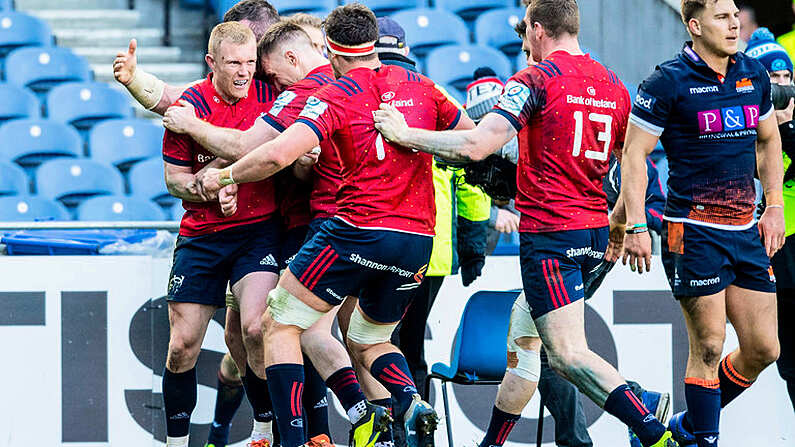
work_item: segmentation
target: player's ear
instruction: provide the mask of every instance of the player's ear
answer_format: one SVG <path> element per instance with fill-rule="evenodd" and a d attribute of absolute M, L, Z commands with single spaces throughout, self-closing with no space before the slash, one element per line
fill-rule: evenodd
<path fill-rule="evenodd" d="M 694 18 L 691 18 L 688 22 L 688 28 L 693 35 L 695 36 L 699 36 L 699 38 L 702 34 L 701 25 L 698 19 Z"/>
<path fill-rule="evenodd" d="M 215 61 L 213 57 L 209 52 L 205 57 L 205 60 L 208 66 L 210 67 L 211 71 L 215 71 L 214 67 L 215 63 Z"/>
<path fill-rule="evenodd" d="M 290 65 L 295 66 L 297 65 L 297 58 L 295 52 L 292 50 L 286 50 L 284 54 L 285 59 L 287 60 Z"/>

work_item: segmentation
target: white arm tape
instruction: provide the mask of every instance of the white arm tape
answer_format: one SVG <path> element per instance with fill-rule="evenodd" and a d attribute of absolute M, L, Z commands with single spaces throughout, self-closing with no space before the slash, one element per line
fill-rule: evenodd
<path fill-rule="evenodd" d="M 130 83 L 126 85 L 127 89 L 134 98 L 149 111 L 153 108 L 161 101 L 165 87 L 165 83 L 153 75 L 148 73 L 141 69 L 137 68 Z"/>

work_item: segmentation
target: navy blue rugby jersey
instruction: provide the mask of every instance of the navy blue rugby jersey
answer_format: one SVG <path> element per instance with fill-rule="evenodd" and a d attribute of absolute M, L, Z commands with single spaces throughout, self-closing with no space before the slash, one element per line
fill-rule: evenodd
<path fill-rule="evenodd" d="M 731 57 L 727 73 L 725 77 L 712 70 L 692 49 L 689 41 L 677 57 L 662 64 L 641 84 L 630 115 L 630 122 L 650 133 L 659 136 L 668 158 L 669 166 L 668 194 L 664 218 L 669 221 L 684 222 L 731 230 L 747 229 L 754 224 L 754 189 L 755 155 L 758 123 L 773 116 L 770 80 L 765 68 L 756 60 L 739 52 Z"/>

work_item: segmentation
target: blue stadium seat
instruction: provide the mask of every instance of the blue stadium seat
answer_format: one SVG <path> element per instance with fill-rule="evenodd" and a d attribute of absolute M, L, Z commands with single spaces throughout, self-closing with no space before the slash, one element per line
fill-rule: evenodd
<path fill-rule="evenodd" d="M 48 118 L 61 122 L 71 124 L 81 130 L 86 130 L 98 122 L 108 119 L 132 117 L 132 108 L 127 96 L 103 83 L 66 83 L 53 88 L 47 95 Z"/>
<path fill-rule="evenodd" d="M 598 54 L 587 47 L 581 46 L 581 51 L 586 54 L 590 54 L 590 57 L 594 60 L 598 62 L 601 62 L 600 57 Z"/>
<path fill-rule="evenodd" d="M 505 372 L 507 360 L 507 340 L 511 310 L 519 292 L 515 291 L 479 291 L 470 297 L 464 309 L 453 345 L 452 357 L 449 365 L 442 363 L 434 363 L 426 380 L 426 394 L 424 398 L 427 402 L 431 379 L 441 380 L 449 447 L 454 446 L 447 393 L 447 382 L 465 385 L 491 385 L 500 383 Z"/>
<path fill-rule="evenodd" d="M 454 86 L 450 85 L 442 85 L 441 87 L 451 96 L 463 106 L 466 102 L 466 95 L 459 90 L 459 89 Z"/>
<path fill-rule="evenodd" d="M 135 164 L 129 171 L 128 176 L 131 194 L 150 199 L 162 206 L 167 207 L 171 206 L 179 202 L 179 199 L 170 195 L 165 184 L 164 175 L 164 164 L 161 157 L 154 157 Z"/>
<path fill-rule="evenodd" d="M 417 8 L 398 12 L 391 17 L 404 28 L 407 42 L 412 52 L 421 57 L 425 55 L 432 49 L 439 46 L 451 44 L 469 44 L 469 32 L 465 23 L 461 18 L 447 11 L 436 9 Z"/>
<path fill-rule="evenodd" d="M 92 75 L 88 64 L 85 59 L 75 54 L 67 48 L 53 47 L 27 47 L 14 50 L 6 58 L 6 78 L 8 82 L 29 88 L 38 94 L 43 95 L 57 84 L 65 82 L 86 82 L 91 80 Z"/>
<path fill-rule="evenodd" d="M 166 216 L 160 207 L 153 202 L 144 198 L 125 196 L 101 196 L 88 199 L 81 203 L 77 209 L 77 220 L 86 221 L 156 221 L 165 220 Z"/>
<path fill-rule="evenodd" d="M 0 57 L 4 58 L 13 49 L 26 46 L 48 46 L 52 44 L 52 35 L 49 27 L 44 21 L 30 15 L 18 12 L 9 11 L 5 11 L 0 14 Z"/>
<path fill-rule="evenodd" d="M 39 101 L 33 93 L 28 89 L 11 84 L 5 83 L 0 83 L 0 123 L 11 119 L 30 118 L 38 118 L 41 114 L 41 107 Z"/>
<path fill-rule="evenodd" d="M 81 157 L 83 142 L 75 129 L 68 125 L 45 119 L 23 119 L 10 121 L 0 126 L 0 155 L 25 167 L 36 166 L 53 158 L 62 157 Z"/>
<path fill-rule="evenodd" d="M 425 0 L 359 0 L 345 0 L 343 4 L 357 3 L 361 3 L 368 7 L 379 17 L 391 14 L 395 12 L 407 9 L 425 7 Z"/>
<path fill-rule="evenodd" d="M 0 161 L 0 196 L 17 195 L 27 195 L 29 191 L 29 181 L 25 172 L 17 166 L 11 163 L 3 161 Z"/>
<path fill-rule="evenodd" d="M 338 6 L 337 0 L 271 0 L 270 3 L 278 10 L 279 14 L 284 16 L 299 12 L 316 13 L 330 11 Z M 223 16 L 230 8 L 236 4 L 240 0 L 216 0 L 219 20 L 222 20 Z"/>
<path fill-rule="evenodd" d="M 42 164 L 36 171 L 36 179 L 37 193 L 45 198 L 61 200 L 66 206 L 74 206 L 86 198 L 99 195 L 123 194 L 123 179 L 120 173 L 111 166 L 87 159 L 55 159 Z"/>
<path fill-rule="evenodd" d="M 507 234 L 500 234 L 495 248 L 491 255 L 498 256 L 518 256 L 520 253 L 520 238 L 518 232 L 514 232 Z"/>
<path fill-rule="evenodd" d="M 0 221 L 10 221 L 15 222 L 26 221 L 49 220 L 70 220 L 69 212 L 61 204 L 56 201 L 37 196 L 11 196 L 7 197 L 0 197 Z"/>
<path fill-rule="evenodd" d="M 128 168 L 133 163 L 152 157 L 158 156 L 161 152 L 164 130 L 162 126 L 156 125 L 149 121 L 140 119 L 106 120 L 94 126 L 89 133 L 89 152 L 92 159 L 124 169 Z"/>
<path fill-rule="evenodd" d="M 520 51 L 517 55 L 516 57 L 514 71 L 517 72 L 521 71 L 528 67 L 527 62 L 527 58 L 526 54 L 522 51 Z"/>
<path fill-rule="evenodd" d="M 516 2 L 513 0 L 435 0 L 436 7 L 447 10 L 451 12 L 459 15 L 466 20 L 471 20 L 484 11 L 497 8 L 505 8 L 515 6 Z"/>
<path fill-rule="evenodd" d="M 180 205 L 182 204 L 175 204 L 175 205 L 171 207 L 169 212 L 171 220 L 177 221 L 181 221 L 182 218 L 185 212 L 185 209 Z"/>
<path fill-rule="evenodd" d="M 512 73 L 511 63 L 505 55 L 493 48 L 471 45 L 462 46 L 452 45 L 435 49 L 427 55 L 426 72 L 429 78 L 440 84 L 450 84 L 462 91 L 465 91 L 467 84 L 471 82 L 474 71 L 480 67 L 486 66 L 492 68 L 500 80 L 506 80 Z"/>
<path fill-rule="evenodd" d="M 0 11 L 9 11 L 14 9 L 13 6 L 13 0 L 0 0 Z"/>
<path fill-rule="evenodd" d="M 522 41 L 514 30 L 514 26 L 523 19 L 525 11 L 521 8 L 503 8 L 485 12 L 479 16 L 475 21 L 475 38 L 478 45 L 490 46 L 498 49 L 509 55 L 514 55 L 521 51 Z"/>

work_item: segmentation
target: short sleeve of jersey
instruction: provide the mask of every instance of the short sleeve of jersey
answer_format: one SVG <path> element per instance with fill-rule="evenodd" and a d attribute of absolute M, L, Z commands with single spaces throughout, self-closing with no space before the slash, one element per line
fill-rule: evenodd
<path fill-rule="evenodd" d="M 320 142 L 329 137 L 340 127 L 345 115 L 344 107 L 330 95 L 323 92 L 324 88 L 319 91 L 314 95 L 307 98 L 306 103 L 298 116 L 296 122 L 300 122 L 310 127 L 316 134 Z"/>
<path fill-rule="evenodd" d="M 283 132 L 288 127 L 296 121 L 305 106 L 307 97 L 299 90 L 288 89 L 284 91 L 279 95 L 271 108 L 262 118 L 266 122 L 279 132 Z"/>
<path fill-rule="evenodd" d="M 676 93 L 675 89 L 676 83 L 668 79 L 659 67 L 639 87 L 629 118 L 629 122 L 656 136 L 661 136 L 668 122 Z"/>
<path fill-rule="evenodd" d="M 545 91 L 543 77 L 537 73 L 537 69 L 531 67 L 512 76 L 506 84 L 498 103 L 490 113 L 496 113 L 504 117 L 513 125 L 517 132 L 527 125 L 531 118 L 542 109 L 545 99 Z"/>
<path fill-rule="evenodd" d="M 448 130 L 456 127 L 461 118 L 461 110 L 459 106 L 450 99 L 444 90 L 437 86 L 434 86 L 433 90 L 434 98 L 438 108 L 436 130 Z"/>
<path fill-rule="evenodd" d="M 162 151 L 163 155 L 163 160 L 168 163 L 180 166 L 193 166 L 192 160 L 191 141 L 187 135 L 179 134 L 166 130 L 164 135 Z"/>

